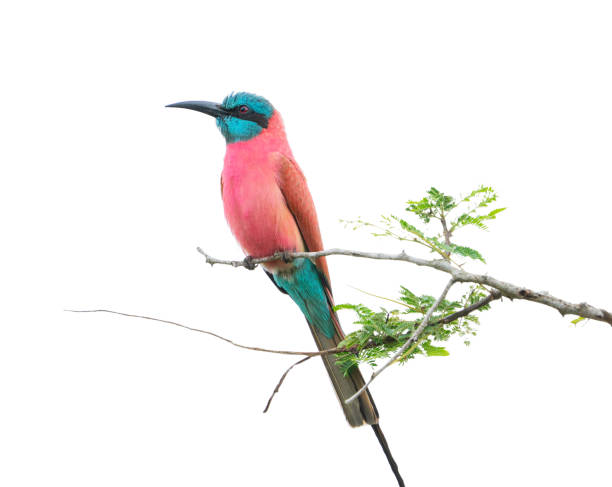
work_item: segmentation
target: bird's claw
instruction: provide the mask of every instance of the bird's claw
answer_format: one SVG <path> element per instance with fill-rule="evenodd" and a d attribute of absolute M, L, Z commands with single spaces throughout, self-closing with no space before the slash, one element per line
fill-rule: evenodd
<path fill-rule="evenodd" d="M 253 262 L 253 257 L 249 255 L 248 255 L 243 259 L 244 267 L 247 268 L 249 270 L 254 270 L 257 266 L 257 264 Z"/>
<path fill-rule="evenodd" d="M 281 251 L 280 254 L 279 252 L 281 260 L 285 263 L 289 263 L 293 261 L 294 260 L 293 256 L 290 255 L 290 252 L 286 251 Z"/>

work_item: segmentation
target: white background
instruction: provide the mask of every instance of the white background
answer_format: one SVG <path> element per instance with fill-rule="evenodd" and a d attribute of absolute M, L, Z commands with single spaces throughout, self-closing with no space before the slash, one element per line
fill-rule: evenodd
<path fill-rule="evenodd" d="M 419 197 L 432 185 L 450 193 L 465 193 L 481 184 L 494 185 L 506 210 L 487 233 L 464 235 L 487 257 L 489 265 L 469 268 L 569 299 L 610 308 L 610 181 L 612 112 L 611 15 L 608 2 L 528 1 L 292 3 L 230 2 L 6 2 L 0 14 L 3 75 L 0 81 L 1 146 L 0 485 L 37 486 L 396 485 L 371 430 L 348 428 L 318 359 L 293 370 L 266 416 L 261 413 L 270 392 L 293 358 L 239 350 L 206 336 L 162 324 L 102 314 L 74 315 L 62 309 L 111 309 L 166 318 L 216 332 L 245 344 L 300 350 L 315 348 L 297 307 L 275 290 L 263 273 L 206 264 L 194 248 L 199 245 L 218 257 L 242 257 L 223 219 L 218 185 L 225 144 L 210 118 L 192 111 L 164 109 L 165 104 L 190 99 L 218 100 L 234 89 L 266 95 L 283 114 L 293 151 L 308 177 L 327 247 L 398 251 L 400 246 L 344 229 L 338 219 L 402 212 L 406 199 Z M 449 358 L 422 358 L 388 371 L 372 386 L 384 429 L 408 486 L 610 486 L 612 328 L 596 321 L 572 325 L 553 310 L 528 302 L 496 302 L 470 347 L 454 341 Z M 383 305 L 350 286 L 393 297 L 401 283 L 420 293 L 440 291 L 446 277 L 414 266 L 332 257 L 330 267 L 337 301 Z M 350 331 L 352 314 L 342 311 L 341 318 Z"/>

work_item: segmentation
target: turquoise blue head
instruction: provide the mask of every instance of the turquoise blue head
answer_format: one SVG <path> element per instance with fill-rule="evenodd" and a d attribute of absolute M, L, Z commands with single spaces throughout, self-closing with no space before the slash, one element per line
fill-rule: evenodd
<path fill-rule="evenodd" d="M 259 134 L 268 127 L 269 122 L 275 111 L 271 103 L 261 96 L 245 92 L 240 92 L 227 95 L 221 104 L 203 101 L 189 101 L 176 103 L 166 106 L 195 110 L 215 117 L 217 126 L 225 138 L 228 144 L 251 139 Z"/>

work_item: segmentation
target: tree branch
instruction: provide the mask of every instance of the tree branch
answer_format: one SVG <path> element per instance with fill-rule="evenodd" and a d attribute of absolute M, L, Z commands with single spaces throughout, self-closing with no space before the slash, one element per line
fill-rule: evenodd
<path fill-rule="evenodd" d="M 270 256 L 245 260 L 228 260 L 218 259 L 207 254 L 198 247 L 198 251 L 206 258 L 206 262 L 212 265 L 217 264 L 230 265 L 234 267 L 245 267 L 249 268 L 259 264 L 281 259 L 312 258 L 335 255 L 339 255 L 380 260 L 390 260 L 407 262 L 418 266 L 429 267 L 451 275 L 456 282 L 468 282 L 482 284 L 497 290 L 504 296 L 513 299 L 529 300 L 555 309 L 564 316 L 570 314 L 607 323 L 612 325 L 612 313 L 602 308 L 598 308 L 585 302 L 579 303 L 571 303 L 551 295 L 543 291 L 537 292 L 525 287 L 506 282 L 485 274 L 475 274 L 453 266 L 452 264 L 442 259 L 429 260 L 411 256 L 402 251 L 398 254 L 392 254 L 358 251 L 342 249 L 331 249 L 315 252 L 292 252 L 276 253 Z"/>
<path fill-rule="evenodd" d="M 456 282 L 454 278 L 451 278 L 440 295 L 428 310 L 425 315 L 421 323 L 411 336 L 402 346 L 381 368 L 374 372 L 366 384 L 359 389 L 355 394 L 348 398 L 345 402 L 347 404 L 353 401 L 362 394 L 373 381 L 377 377 L 388 367 L 401 357 L 404 353 L 419 337 L 427 326 L 429 320 L 436 309 L 445 297 L 450 289 Z"/>

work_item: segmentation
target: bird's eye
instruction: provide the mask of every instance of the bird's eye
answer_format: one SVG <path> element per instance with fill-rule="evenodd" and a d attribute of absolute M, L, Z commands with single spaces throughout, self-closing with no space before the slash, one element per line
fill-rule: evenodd
<path fill-rule="evenodd" d="M 241 113 L 245 113 L 249 112 L 249 107 L 245 105 L 241 105 L 239 108 L 239 112 Z"/>

